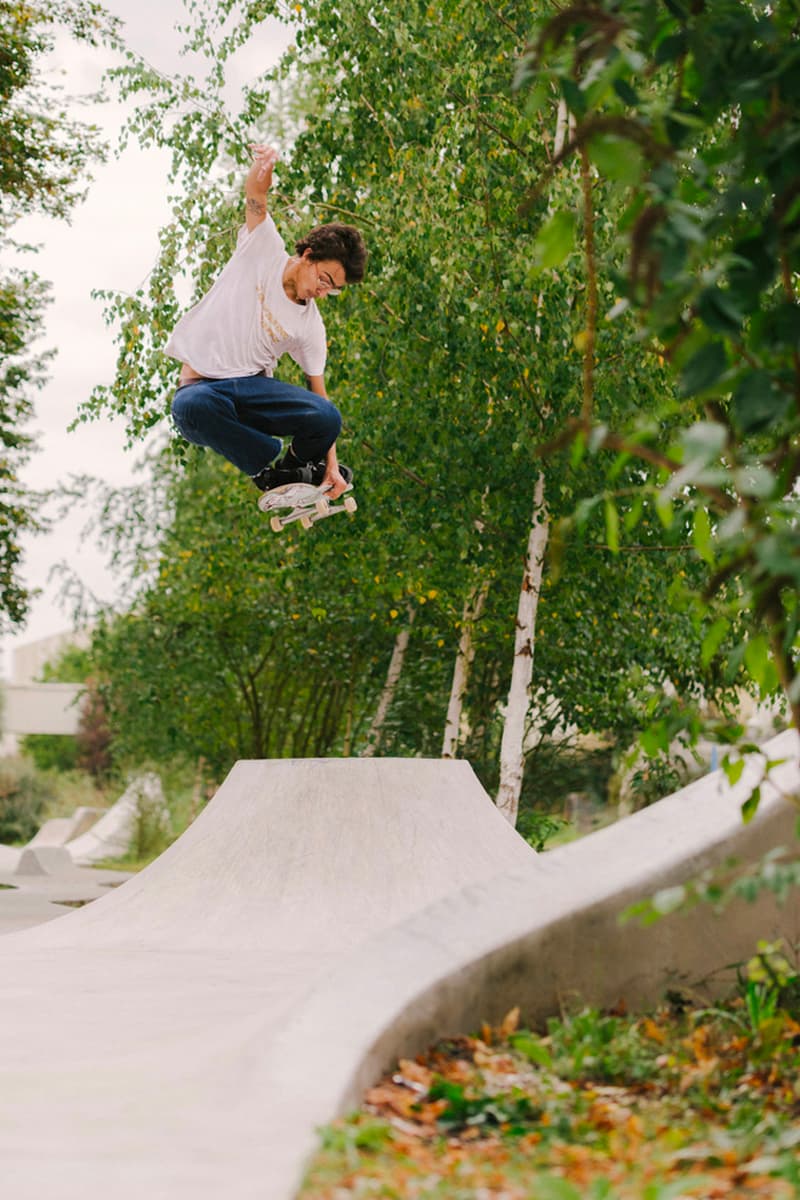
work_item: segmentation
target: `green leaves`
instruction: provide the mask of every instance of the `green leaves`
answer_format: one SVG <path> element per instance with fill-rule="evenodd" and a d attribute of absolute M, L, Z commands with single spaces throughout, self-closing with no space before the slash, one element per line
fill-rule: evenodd
<path fill-rule="evenodd" d="M 708 564 L 714 564 L 714 554 L 712 546 L 712 527 L 708 512 L 705 507 L 699 506 L 695 509 L 692 535 L 694 545 L 701 559 Z"/>
<path fill-rule="evenodd" d="M 766 696 L 772 694 L 777 690 L 779 681 L 777 671 L 772 656 L 770 644 L 765 634 L 748 637 L 744 653 L 744 664 L 749 674 L 757 685 L 762 695 Z"/>
<path fill-rule="evenodd" d="M 557 212 L 545 222 L 533 241 L 531 274 L 535 276 L 547 269 L 561 266 L 571 252 L 575 244 L 576 218 L 574 213 L 563 209 Z"/>
<path fill-rule="evenodd" d="M 680 390 L 682 395 L 687 397 L 708 391 L 720 380 L 728 365 L 726 349 L 721 341 L 711 341 L 695 352 L 684 367 L 680 378 Z"/>
<path fill-rule="evenodd" d="M 645 163 L 639 147 L 629 140 L 609 134 L 596 136 L 589 140 L 588 148 L 590 159 L 604 177 L 628 185 L 635 185 L 641 180 Z"/>
<path fill-rule="evenodd" d="M 732 414 L 740 430 L 745 434 L 758 432 L 783 419 L 786 415 L 791 404 L 791 396 L 777 387 L 774 378 L 762 368 L 748 372 L 737 387 L 732 398 Z"/>

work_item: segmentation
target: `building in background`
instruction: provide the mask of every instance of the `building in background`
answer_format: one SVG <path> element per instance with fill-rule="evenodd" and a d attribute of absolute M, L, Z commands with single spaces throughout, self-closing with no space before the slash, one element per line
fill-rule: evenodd
<path fill-rule="evenodd" d="M 56 659 L 68 646 L 88 646 L 89 636 L 88 630 L 70 630 L 14 648 L 12 655 L 11 680 L 0 684 L 2 697 L 0 754 L 7 755 L 17 753 L 19 736 L 31 734 L 46 734 L 75 735 L 78 731 L 82 685 L 74 683 L 40 682 L 46 664 Z"/>

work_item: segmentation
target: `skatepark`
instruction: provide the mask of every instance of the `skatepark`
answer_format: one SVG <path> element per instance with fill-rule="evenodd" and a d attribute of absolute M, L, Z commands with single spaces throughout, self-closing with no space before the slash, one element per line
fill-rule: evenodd
<path fill-rule="evenodd" d="M 708 908 L 665 918 L 648 929 L 618 919 L 628 905 L 731 859 L 747 862 L 793 840 L 800 778 L 797 735 L 790 730 L 767 744 L 770 758 L 786 760 L 773 771 L 755 820 L 743 825 L 740 810 L 757 766 L 731 790 L 716 771 L 661 802 L 567 846 L 537 855 L 501 817 L 466 762 L 417 759 L 311 759 L 238 762 L 205 811 L 162 856 L 134 878 L 97 881 L 103 898 L 7 933 L 0 940 L 4 982 L 0 1028 L 5 1085 L 0 1103 L 0 1147 L 7 1190 L 20 1200 L 72 1200 L 106 1191 L 123 1200 L 147 1194 L 159 1200 L 193 1200 L 231 1194 L 246 1200 L 291 1200 L 321 1125 L 356 1105 L 362 1092 L 396 1056 L 416 1053 L 438 1037 L 474 1028 L 520 1004 L 525 1022 L 536 1023 L 571 1002 L 638 1007 L 656 1002 L 668 986 L 711 996 L 724 989 L 758 937 L 798 938 L 799 904 L 778 908 L 766 897 L 718 917 Z M 55 896 L 84 869 L 34 849 L 35 872 Z M 2 881 L 23 878 L 4 849 Z"/>

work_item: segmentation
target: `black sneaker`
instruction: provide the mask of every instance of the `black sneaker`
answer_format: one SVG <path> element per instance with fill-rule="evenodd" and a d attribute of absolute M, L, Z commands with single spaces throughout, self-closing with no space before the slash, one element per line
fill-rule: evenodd
<path fill-rule="evenodd" d="M 257 474 L 251 477 L 256 486 L 263 492 L 278 486 L 283 483 L 287 483 L 295 481 L 295 477 L 294 473 L 280 470 L 275 466 L 267 466 Z"/>
<path fill-rule="evenodd" d="M 319 487 L 325 476 L 327 467 L 325 460 L 314 463 L 309 462 L 295 465 L 296 461 L 292 459 L 292 465 L 286 465 L 287 454 L 271 466 L 266 467 L 251 479 L 261 491 L 270 490 L 282 485 L 292 483 L 303 483 Z M 340 465 L 339 470 L 349 486 L 354 473 L 348 466 Z"/>

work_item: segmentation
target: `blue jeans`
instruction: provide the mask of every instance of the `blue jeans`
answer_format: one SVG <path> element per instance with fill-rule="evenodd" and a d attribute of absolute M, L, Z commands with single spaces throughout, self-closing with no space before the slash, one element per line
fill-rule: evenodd
<path fill-rule="evenodd" d="M 179 387 L 173 400 L 172 413 L 176 427 L 185 439 L 197 445 L 211 448 L 248 475 L 254 476 L 275 460 L 282 448 L 281 437 L 291 437 L 293 454 L 302 462 L 319 462 L 337 439 L 341 426 L 341 415 L 332 402 L 306 389 L 262 375 L 219 379 L 203 379 Z"/>

